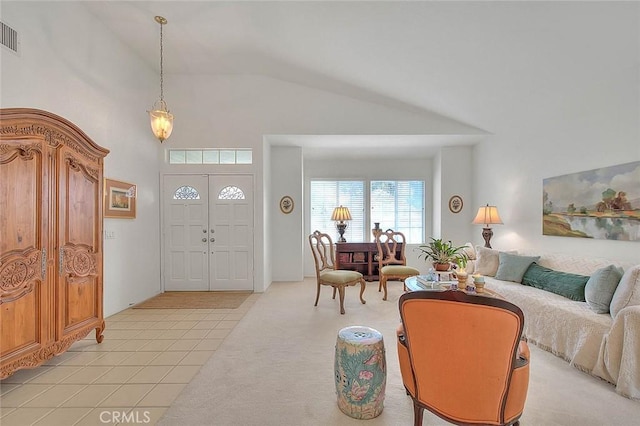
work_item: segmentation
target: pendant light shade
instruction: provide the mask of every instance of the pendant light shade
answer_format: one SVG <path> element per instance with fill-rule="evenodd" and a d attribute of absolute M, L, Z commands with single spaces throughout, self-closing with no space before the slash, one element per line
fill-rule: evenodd
<path fill-rule="evenodd" d="M 161 143 L 171 135 L 173 128 L 173 115 L 169 111 L 163 95 L 163 26 L 168 22 L 163 16 L 155 16 L 155 21 L 160 24 L 160 99 L 154 103 L 152 110 L 148 111 L 150 118 L 150 122 L 153 134 Z"/>
<path fill-rule="evenodd" d="M 152 131 L 155 137 L 160 140 L 161 143 L 171 135 L 173 128 L 173 115 L 168 110 L 165 101 L 159 101 L 154 104 L 153 110 L 149 112 Z"/>

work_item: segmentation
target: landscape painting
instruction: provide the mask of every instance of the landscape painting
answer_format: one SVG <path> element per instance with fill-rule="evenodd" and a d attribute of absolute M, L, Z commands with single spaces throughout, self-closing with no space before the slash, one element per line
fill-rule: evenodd
<path fill-rule="evenodd" d="M 640 241 L 640 161 L 544 179 L 543 184 L 543 235 L 630 241 Z"/>

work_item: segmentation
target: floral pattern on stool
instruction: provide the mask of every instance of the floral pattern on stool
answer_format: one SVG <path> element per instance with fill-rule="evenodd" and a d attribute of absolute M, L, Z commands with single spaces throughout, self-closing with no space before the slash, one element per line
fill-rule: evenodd
<path fill-rule="evenodd" d="M 352 326 L 341 329 L 338 334 L 335 350 L 335 358 L 334 362 L 337 403 L 342 412 L 353 418 L 360 419 L 371 419 L 376 417 L 382 412 L 385 393 L 386 379 L 386 364 L 384 343 L 382 333 L 372 328 L 361 326 Z"/>

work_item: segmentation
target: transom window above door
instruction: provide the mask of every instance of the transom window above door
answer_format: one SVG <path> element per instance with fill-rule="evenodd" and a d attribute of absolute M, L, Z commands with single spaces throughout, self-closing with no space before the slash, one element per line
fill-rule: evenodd
<path fill-rule="evenodd" d="M 168 160 L 169 164 L 189 164 L 193 165 L 204 164 L 229 164 L 248 165 L 252 164 L 252 149 L 170 149 L 168 152 Z"/>

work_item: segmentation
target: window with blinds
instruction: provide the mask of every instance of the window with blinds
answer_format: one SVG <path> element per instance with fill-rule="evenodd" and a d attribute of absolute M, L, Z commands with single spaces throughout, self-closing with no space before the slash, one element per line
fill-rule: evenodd
<path fill-rule="evenodd" d="M 333 209 L 341 205 L 349 208 L 352 219 L 348 224 L 345 234 L 345 239 L 349 242 L 363 242 L 365 227 L 365 203 L 364 199 L 365 181 L 346 181 L 312 180 L 310 188 L 310 232 L 317 230 L 330 234 L 333 240 L 337 241 L 338 237 L 335 222 L 331 220 Z"/>
<path fill-rule="evenodd" d="M 349 208 L 352 218 L 345 233 L 345 237 L 348 242 L 360 242 L 373 240 L 370 229 L 375 222 L 379 222 L 381 228 L 385 230 L 390 228 L 404 233 L 408 243 L 421 243 L 424 239 L 424 224 L 425 220 L 424 207 L 424 181 L 370 181 L 369 194 L 365 198 L 365 181 L 341 180 L 310 180 L 310 232 L 317 230 L 330 234 L 335 241 L 338 237 L 337 231 L 331 217 L 334 208 L 341 205 Z"/>
<path fill-rule="evenodd" d="M 371 181 L 370 185 L 371 213 L 371 223 L 379 222 L 382 230 L 391 229 L 404 233 L 408 243 L 422 243 L 424 234 L 423 229 L 425 220 L 424 213 L 424 181 Z"/>

